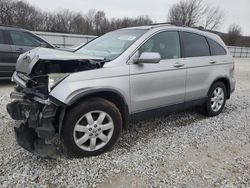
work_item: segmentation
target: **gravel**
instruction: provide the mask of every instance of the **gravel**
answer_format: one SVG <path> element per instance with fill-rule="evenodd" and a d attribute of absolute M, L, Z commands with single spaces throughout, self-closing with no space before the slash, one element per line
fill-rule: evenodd
<path fill-rule="evenodd" d="M 243 187 L 250 187 L 250 80 L 250 59 L 236 59 L 236 68 L 237 88 L 231 99 L 227 102 L 225 110 L 221 115 L 212 118 L 208 118 L 194 111 L 190 111 L 131 124 L 131 128 L 123 133 L 120 140 L 111 151 L 100 156 L 80 159 L 69 159 L 63 154 L 56 160 L 41 159 L 23 149 L 16 144 L 13 129 L 15 123 L 7 114 L 5 106 L 9 101 L 9 94 L 13 87 L 10 83 L 2 82 L 0 84 L 0 176 L 0 187 L 102 187 L 106 188 L 127 187 Z"/>

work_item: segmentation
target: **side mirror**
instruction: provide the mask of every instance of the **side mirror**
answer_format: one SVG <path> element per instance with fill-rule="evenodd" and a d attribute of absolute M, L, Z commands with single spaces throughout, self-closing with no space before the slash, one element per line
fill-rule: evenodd
<path fill-rule="evenodd" d="M 161 58 L 160 54 L 156 52 L 143 52 L 140 56 L 136 61 L 136 63 L 153 63 L 155 64 L 160 62 Z"/>

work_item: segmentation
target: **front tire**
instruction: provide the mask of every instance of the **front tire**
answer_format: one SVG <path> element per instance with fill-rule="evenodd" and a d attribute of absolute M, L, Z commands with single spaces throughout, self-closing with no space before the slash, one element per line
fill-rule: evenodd
<path fill-rule="evenodd" d="M 205 110 L 205 114 L 210 117 L 219 115 L 222 111 L 225 105 L 226 99 L 227 99 L 227 95 L 226 88 L 223 82 L 217 81 L 219 82 L 214 83 L 210 89 L 208 93 L 208 97 L 206 102 L 204 106 Z"/>
<path fill-rule="evenodd" d="M 95 156 L 100 154 L 108 150 L 115 144 L 118 139 L 122 129 L 122 118 L 120 113 L 117 107 L 112 103 L 102 98 L 92 98 L 82 102 L 74 106 L 67 111 L 64 121 L 63 126 L 62 135 L 63 139 L 67 152 L 70 156 L 79 157 L 84 157 Z"/>

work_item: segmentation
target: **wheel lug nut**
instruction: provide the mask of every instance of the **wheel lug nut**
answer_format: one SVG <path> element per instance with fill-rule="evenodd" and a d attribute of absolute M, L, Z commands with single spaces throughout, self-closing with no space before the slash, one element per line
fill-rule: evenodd
<path fill-rule="evenodd" d="M 95 136 L 98 136 L 98 134 L 95 134 Z"/>
<path fill-rule="evenodd" d="M 89 131 L 92 131 L 92 128 L 89 128 Z"/>
<path fill-rule="evenodd" d="M 95 123 L 94 127 L 96 128 L 97 126 Z"/>
<path fill-rule="evenodd" d="M 101 128 L 99 128 L 98 131 L 101 131 Z"/>
<path fill-rule="evenodd" d="M 89 136 L 93 136 L 92 132 Z"/>

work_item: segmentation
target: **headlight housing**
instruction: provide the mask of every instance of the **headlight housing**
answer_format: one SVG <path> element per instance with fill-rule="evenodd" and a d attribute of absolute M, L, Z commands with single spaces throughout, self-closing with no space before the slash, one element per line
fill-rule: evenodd
<path fill-rule="evenodd" d="M 52 89 L 64 79 L 70 74 L 67 73 L 51 73 L 53 74 L 49 74 L 48 77 L 49 81 L 48 79 L 48 88 L 49 92 L 53 90 Z"/>

